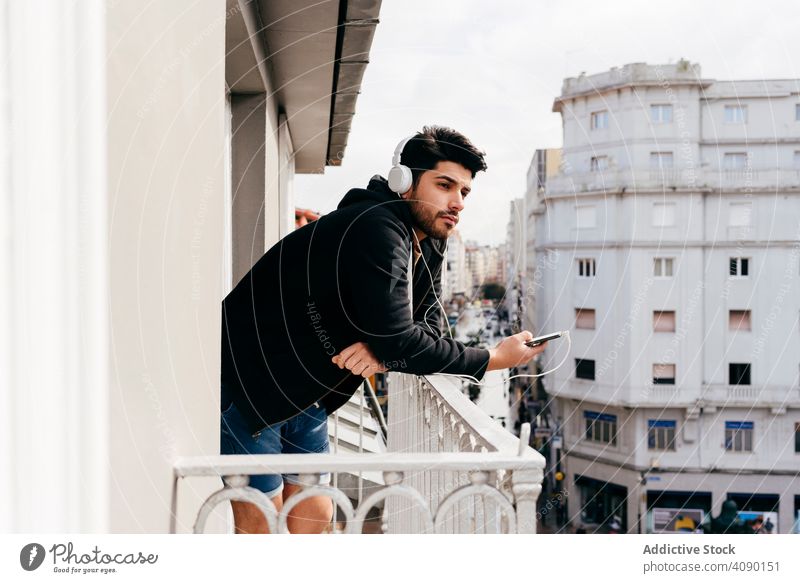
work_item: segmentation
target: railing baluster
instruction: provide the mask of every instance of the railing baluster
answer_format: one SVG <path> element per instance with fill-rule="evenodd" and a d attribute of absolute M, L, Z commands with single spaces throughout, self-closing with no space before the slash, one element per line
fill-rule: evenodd
<path fill-rule="evenodd" d="M 414 420 L 413 425 L 415 429 L 412 450 L 414 452 L 420 452 L 420 445 L 422 429 L 423 403 L 422 397 L 424 380 L 420 378 L 417 378 L 413 388 L 414 412 Z M 419 471 L 412 472 L 412 483 L 414 488 L 418 491 L 422 491 L 421 477 Z M 419 532 L 419 516 L 415 513 L 410 514 L 412 532 Z"/>
<path fill-rule="evenodd" d="M 429 442 L 428 451 L 433 453 L 438 451 L 439 428 L 439 411 L 438 404 L 435 398 L 431 397 L 430 419 L 429 430 Z M 428 471 L 430 482 L 430 504 L 434 513 L 438 507 L 439 489 L 439 478 L 440 472 L 436 471 Z"/>
<path fill-rule="evenodd" d="M 365 389 L 364 384 L 366 381 L 365 379 L 360 386 L 359 418 L 359 422 L 358 449 L 359 453 L 363 453 L 364 425 L 364 418 L 363 414 L 365 405 Z M 358 476 L 358 487 L 357 500 L 359 506 L 363 499 L 363 472 L 359 471 Z"/>
<path fill-rule="evenodd" d="M 339 414 L 338 410 L 333 413 L 334 423 L 334 430 L 333 451 L 334 455 L 339 454 Z M 332 522 L 332 526 L 335 530 L 337 520 L 338 506 L 335 500 L 333 500 Z M 333 473 L 332 478 L 332 484 L 333 488 L 338 489 L 338 480 L 339 476 L 338 473 Z"/>
<path fill-rule="evenodd" d="M 443 409 L 443 436 L 442 451 L 447 452 L 452 451 L 452 416 L 450 412 Z M 442 498 L 452 491 L 454 485 L 453 472 L 445 470 L 443 473 L 444 477 L 444 485 Z M 455 532 L 452 512 L 447 518 L 447 532 L 451 533 Z"/>
<path fill-rule="evenodd" d="M 423 426 L 422 443 L 422 451 L 431 452 L 430 441 L 432 433 L 432 408 L 431 391 L 427 390 L 423 394 L 423 417 L 422 422 Z M 433 495 L 431 479 L 432 472 L 428 471 L 421 476 L 422 486 L 423 488 L 422 493 L 426 500 L 430 508 L 435 508 L 433 500 Z"/>
<path fill-rule="evenodd" d="M 541 477 L 538 472 L 527 470 L 515 470 L 512 474 L 512 489 L 514 496 L 517 515 L 517 528 L 519 533 L 524 534 L 532 534 L 536 532 L 536 501 L 541 491 Z"/>

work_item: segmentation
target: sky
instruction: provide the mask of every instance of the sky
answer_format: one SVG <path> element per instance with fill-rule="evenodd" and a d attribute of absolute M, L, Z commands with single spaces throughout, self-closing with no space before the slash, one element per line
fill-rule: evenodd
<path fill-rule="evenodd" d="M 458 226 L 463 238 L 494 245 L 505 241 L 511 199 L 524 196 L 527 170 L 535 149 L 561 146 L 561 118 L 550 110 L 565 77 L 597 73 L 629 63 L 667 64 L 685 58 L 701 65 L 703 77 L 720 80 L 798 78 L 800 51 L 800 3 L 789 1 L 747 2 L 675 1 L 665 2 L 619 1 L 560 1 L 384 0 L 342 167 L 328 167 L 323 174 L 295 176 L 295 205 L 326 213 L 333 210 L 349 188 L 365 187 L 372 174 L 387 175 L 395 147 L 402 139 L 431 124 L 450 126 L 464 134 L 485 153 L 489 171 L 477 175 Z"/>

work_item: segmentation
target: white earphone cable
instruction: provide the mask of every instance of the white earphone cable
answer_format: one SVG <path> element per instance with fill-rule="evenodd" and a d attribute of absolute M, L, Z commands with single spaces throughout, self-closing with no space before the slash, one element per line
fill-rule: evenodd
<path fill-rule="evenodd" d="M 429 275 L 431 283 L 431 287 L 436 303 L 431 305 L 426 311 L 423 318 L 431 333 L 435 333 L 428 322 L 427 317 L 430 309 L 437 305 L 441 308 L 442 313 L 445 318 L 451 339 L 453 335 L 445 309 L 438 297 L 436 293 L 434 280 L 431 272 L 423 254 L 421 258 Z M 571 352 L 571 339 L 569 331 L 565 331 L 568 347 L 564 357 L 556 367 L 550 370 L 534 375 L 522 374 L 510 376 L 506 381 L 509 381 L 514 378 L 538 378 L 554 372 L 560 368 L 565 363 Z M 481 382 L 471 375 L 446 373 L 435 373 L 438 375 L 456 377 L 469 380 L 474 384 L 484 386 L 493 386 L 502 385 L 503 383 L 495 383 L 491 385 Z M 412 228 L 412 233 L 417 242 L 417 246 L 421 246 L 415 231 Z"/>

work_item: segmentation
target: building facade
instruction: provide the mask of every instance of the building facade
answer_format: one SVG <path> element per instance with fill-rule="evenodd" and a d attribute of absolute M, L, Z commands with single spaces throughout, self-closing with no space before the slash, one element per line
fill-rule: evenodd
<path fill-rule="evenodd" d="M 294 173 L 317 173 L 341 163 L 381 5 L 375 1 L 277 3 L 255 0 L 185 4 L 161 0 L 146 3 L 48 0 L 35 4 L 0 0 L 0 166 L 0 182 L 11 187 L 0 199 L 2 325 L 0 329 L 0 408 L 3 450 L 0 461 L 0 530 L 7 532 L 166 533 L 170 525 L 173 464 L 178 456 L 219 454 L 221 301 L 264 251 L 295 228 Z M 222 485 L 218 478 L 202 478 L 182 493 L 175 513 L 179 532 L 191 530 L 199 503 Z M 227 516 L 220 506 L 209 524 L 209 532 L 225 531 Z"/>
<path fill-rule="evenodd" d="M 561 149 L 556 147 L 551 149 L 537 149 L 534 154 L 526 176 L 525 209 L 524 217 L 525 229 L 525 271 L 523 292 L 523 328 L 529 330 L 538 335 L 538 326 L 536 320 L 536 299 L 542 284 L 542 279 L 550 258 L 547 253 L 537 253 L 536 246 L 537 235 L 536 230 L 538 221 L 544 210 L 543 196 L 546 183 L 549 177 L 553 177 L 559 172 L 561 160 Z M 542 222 L 542 228 L 548 228 L 547 224 Z"/>
<path fill-rule="evenodd" d="M 797 326 L 800 309 L 800 87 L 799 80 L 719 81 L 702 78 L 699 65 L 682 61 L 669 65 L 631 64 L 602 73 L 566 79 L 553 107 L 563 119 L 563 149 L 560 173 L 545 180 L 536 209 L 536 253 L 551 262 L 543 272 L 536 310 L 540 329 L 571 329 L 571 353 L 563 367 L 543 381 L 556 400 L 563 446 L 559 457 L 572 524 L 608 524 L 616 515 L 628 533 L 672 530 L 677 515 L 717 514 L 726 498 L 736 501 L 740 511 L 767 514 L 781 534 L 791 531 L 800 511 L 800 387 L 800 334 Z M 545 362 L 559 362 L 567 347 L 561 340 L 548 347 Z"/>
<path fill-rule="evenodd" d="M 456 228 L 448 238 L 445 268 L 445 275 L 442 280 L 443 288 L 442 293 L 443 299 L 448 301 L 457 295 L 462 295 L 468 297 L 471 292 L 471 279 L 467 267 L 466 249 L 460 233 Z"/>
<path fill-rule="evenodd" d="M 478 294 L 482 285 L 489 283 L 505 284 L 505 245 L 494 246 L 488 245 L 480 245 L 472 240 L 465 243 L 467 267 L 472 279 L 470 283 L 473 294 Z"/>
<path fill-rule="evenodd" d="M 504 267 L 504 284 L 506 289 L 505 302 L 509 320 L 519 330 L 523 329 L 524 299 L 526 284 L 526 225 L 525 198 L 518 198 L 511 201 L 509 220 L 507 224 L 507 231 Z"/>

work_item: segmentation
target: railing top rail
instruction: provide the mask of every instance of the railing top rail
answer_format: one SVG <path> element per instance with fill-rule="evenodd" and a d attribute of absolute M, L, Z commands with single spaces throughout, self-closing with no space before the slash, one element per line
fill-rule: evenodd
<path fill-rule="evenodd" d="M 741 385 L 725 383 L 702 383 L 702 388 L 707 389 L 721 389 L 744 388 L 753 388 L 758 390 L 771 391 L 790 391 L 797 388 L 797 385 L 787 384 L 771 384 L 755 383 L 748 385 Z"/>
<path fill-rule="evenodd" d="M 428 375 L 423 378 L 440 396 L 469 429 L 485 440 L 494 451 L 514 455 L 519 451 L 519 439 L 497 423 L 461 392 L 459 381 L 451 377 Z M 528 446 L 525 451 L 527 455 L 541 456 L 538 452 Z M 497 390 L 502 390 L 498 385 Z"/>
<path fill-rule="evenodd" d="M 176 477 L 242 475 L 265 473 L 309 473 L 357 471 L 428 471 L 451 470 L 465 471 L 522 470 L 543 470 L 544 458 L 534 450 L 522 456 L 496 452 L 400 453 L 308 454 L 219 455 L 180 457 L 175 462 L 173 468 Z"/>

